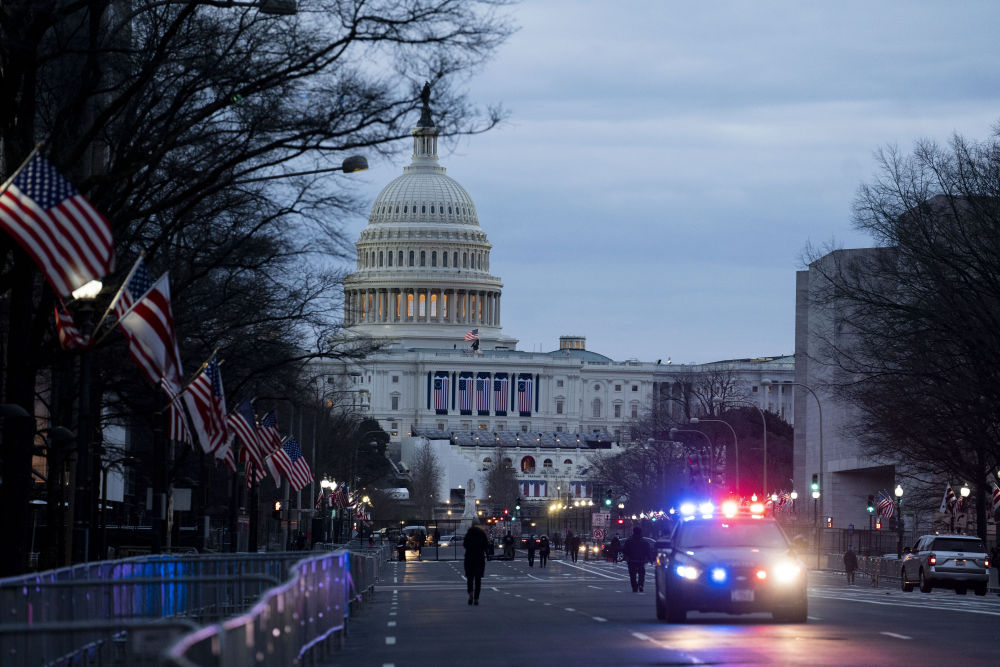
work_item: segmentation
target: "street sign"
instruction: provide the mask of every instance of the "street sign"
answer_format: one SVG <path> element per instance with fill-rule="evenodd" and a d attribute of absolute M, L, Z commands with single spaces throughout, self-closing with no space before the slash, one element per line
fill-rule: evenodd
<path fill-rule="evenodd" d="M 610 512 L 594 512 L 592 515 L 592 526 L 607 528 L 610 524 Z"/>
<path fill-rule="evenodd" d="M 605 536 L 605 531 L 601 528 L 594 528 L 592 532 L 593 536 L 593 539 L 598 540 L 603 540 Z"/>

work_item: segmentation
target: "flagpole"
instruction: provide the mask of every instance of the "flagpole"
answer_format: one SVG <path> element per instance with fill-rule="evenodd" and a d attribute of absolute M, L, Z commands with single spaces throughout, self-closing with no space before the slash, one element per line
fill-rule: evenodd
<path fill-rule="evenodd" d="M 13 181 L 23 171 L 26 166 L 35 155 L 40 150 L 44 143 L 42 140 L 35 145 L 33 149 L 25 159 L 7 180 L 0 187 L 0 196 L 6 193 Z"/>
<path fill-rule="evenodd" d="M 98 331 L 124 290 L 137 269 L 140 262 L 145 258 L 145 252 L 143 249 L 133 266 L 121 284 L 113 298 L 97 323 L 94 330 Z M 109 332 L 115 328 L 112 327 Z M 99 340 L 103 340 L 104 336 Z"/>

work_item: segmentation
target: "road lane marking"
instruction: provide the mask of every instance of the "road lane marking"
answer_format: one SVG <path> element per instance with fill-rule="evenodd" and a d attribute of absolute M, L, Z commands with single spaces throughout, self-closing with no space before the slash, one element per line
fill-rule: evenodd
<path fill-rule="evenodd" d="M 574 612 L 577 611 L 573 608 L 564 608 L 565 611 L 570 612 Z"/>
<path fill-rule="evenodd" d="M 535 580 L 541 581 L 545 581 L 545 579 L 540 578 L 528 573 L 527 576 Z"/>
<path fill-rule="evenodd" d="M 598 590 L 605 590 L 601 587 L 592 585 L 588 585 L 588 588 L 590 588 Z"/>
<path fill-rule="evenodd" d="M 661 648 L 677 652 L 681 656 L 687 658 L 691 664 L 706 664 L 697 658 L 672 647 L 667 644 L 660 642 L 645 634 L 637 632 L 632 632 L 631 635 L 642 641 L 647 641 Z"/>
<path fill-rule="evenodd" d="M 592 619 L 598 622 L 607 622 L 607 619 L 597 616 L 593 616 Z"/>
<path fill-rule="evenodd" d="M 908 640 L 912 639 L 912 637 L 900 634 L 889 632 L 884 631 L 879 633 L 889 637 L 900 639 Z"/>
<path fill-rule="evenodd" d="M 395 627 L 396 625 L 396 621 L 388 621 L 387 623 L 387 627 Z"/>
<path fill-rule="evenodd" d="M 532 602 L 537 601 L 533 598 L 528 598 L 526 599 L 530 602 Z"/>
<path fill-rule="evenodd" d="M 387 636 L 385 639 L 385 644 L 388 645 L 395 645 L 396 643 L 396 638 L 393 636 Z"/>
<path fill-rule="evenodd" d="M 603 577 L 608 579 L 617 580 L 627 580 L 627 574 L 624 576 L 613 576 L 607 575 L 601 572 L 588 568 L 576 565 L 568 564 L 564 563 L 565 566 L 575 568 L 587 573 L 587 574 L 592 575 Z"/>

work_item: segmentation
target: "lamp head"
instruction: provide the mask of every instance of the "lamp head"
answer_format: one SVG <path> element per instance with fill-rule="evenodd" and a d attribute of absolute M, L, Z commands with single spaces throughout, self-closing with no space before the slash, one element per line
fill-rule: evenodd
<path fill-rule="evenodd" d="M 899 483 L 895 488 L 894 493 L 897 498 L 901 498 L 902 497 L 904 492 L 902 487 Z"/>

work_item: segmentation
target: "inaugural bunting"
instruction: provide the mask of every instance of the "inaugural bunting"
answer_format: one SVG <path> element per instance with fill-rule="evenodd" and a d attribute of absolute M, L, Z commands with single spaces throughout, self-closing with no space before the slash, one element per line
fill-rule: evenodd
<path fill-rule="evenodd" d="M 461 412 L 466 414 L 470 414 L 473 408 L 474 392 L 474 388 L 473 379 L 470 374 L 463 373 L 458 380 L 458 406 Z"/>
<path fill-rule="evenodd" d="M 449 379 L 447 374 L 439 375 L 434 377 L 433 386 L 433 401 L 435 411 L 439 414 L 447 413 L 449 400 Z"/>
<path fill-rule="evenodd" d="M 509 398 L 509 381 L 506 374 L 498 374 L 493 381 L 493 396 L 494 408 L 497 415 L 504 416 L 508 410 Z"/>
<path fill-rule="evenodd" d="M 0 195 L 0 227 L 12 235 L 38 266 L 58 296 L 65 296 L 92 280 L 99 279 L 110 273 L 113 267 L 113 244 L 109 222 L 39 153 L 35 152 Z"/>
<path fill-rule="evenodd" d="M 532 378 L 529 376 L 523 376 L 518 379 L 517 391 L 518 409 L 522 416 L 530 415 L 532 408 Z"/>
<path fill-rule="evenodd" d="M 476 379 L 475 383 L 476 403 L 476 409 L 480 415 L 484 415 L 488 413 L 489 409 L 489 394 L 490 380 L 488 374 L 480 374 Z"/>

